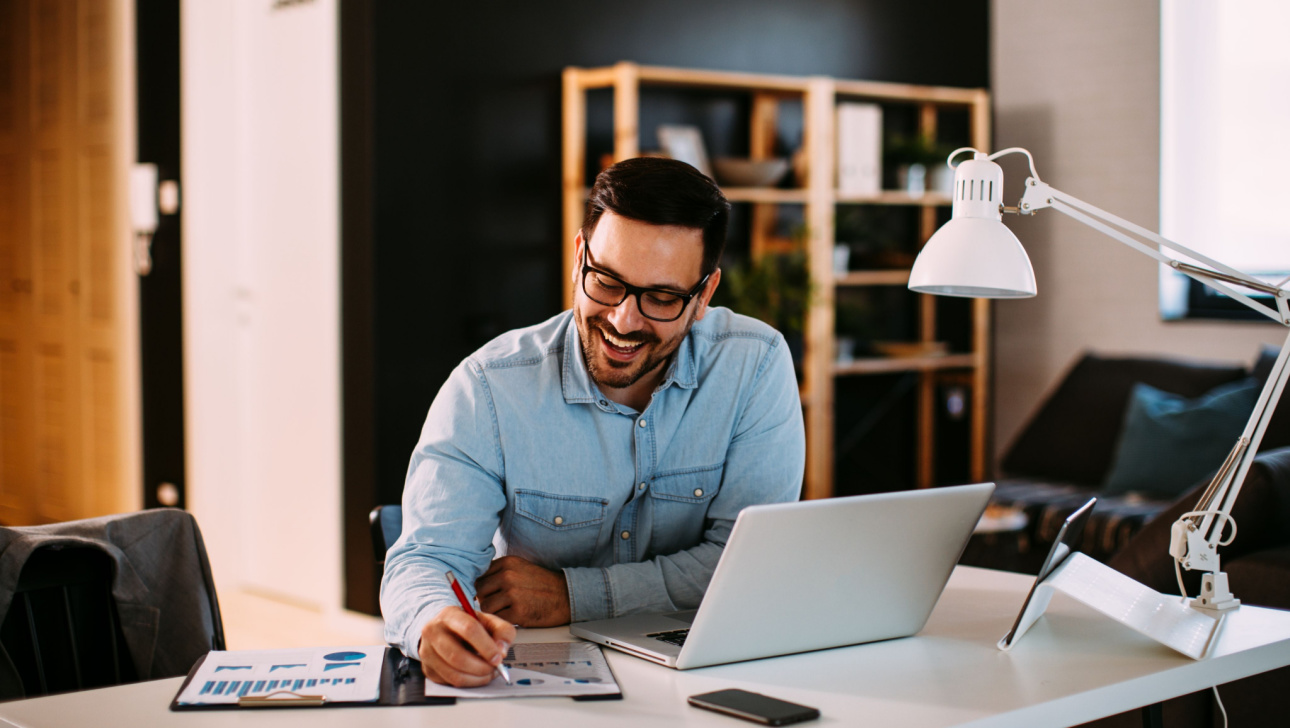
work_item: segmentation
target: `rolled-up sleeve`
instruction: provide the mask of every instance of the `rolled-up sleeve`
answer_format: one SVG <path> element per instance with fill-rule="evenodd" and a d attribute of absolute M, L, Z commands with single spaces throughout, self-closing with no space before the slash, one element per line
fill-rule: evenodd
<path fill-rule="evenodd" d="M 410 463 L 402 499 L 403 532 L 387 553 L 380 593 L 386 640 L 416 658 L 422 627 L 442 609 L 457 603 L 444 575 L 450 569 L 469 592 L 495 556 L 492 543 L 506 499 L 495 408 L 483 372 L 469 359 L 454 370 L 431 406 Z"/>
<path fill-rule="evenodd" d="M 708 506 L 706 527 L 698 545 L 641 562 L 565 569 L 573 622 L 607 618 L 636 613 L 661 612 L 697 607 L 702 599 L 740 511 L 750 505 L 794 501 L 800 497 L 805 461 L 805 436 L 800 397 L 791 358 L 783 338 L 777 335 L 760 363 L 736 421 L 724 464 L 721 489 Z"/>

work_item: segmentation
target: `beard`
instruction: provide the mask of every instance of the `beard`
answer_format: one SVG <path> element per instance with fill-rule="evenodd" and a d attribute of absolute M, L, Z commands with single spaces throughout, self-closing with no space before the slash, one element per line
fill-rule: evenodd
<path fill-rule="evenodd" d="M 592 379 L 599 386 L 617 389 L 630 387 L 667 362 L 678 348 L 694 322 L 693 313 L 680 333 L 666 341 L 649 331 L 638 331 L 627 334 L 619 332 L 602 316 L 583 317 L 582 312 L 575 305 L 575 317 L 581 339 L 583 358 Z M 605 354 L 602 331 L 608 332 L 616 338 L 642 345 L 639 354 L 631 361 L 614 360 Z"/>

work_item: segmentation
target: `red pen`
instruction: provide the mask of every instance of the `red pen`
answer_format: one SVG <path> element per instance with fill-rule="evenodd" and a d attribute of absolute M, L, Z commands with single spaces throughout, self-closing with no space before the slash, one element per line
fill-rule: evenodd
<path fill-rule="evenodd" d="M 445 575 L 461 606 L 466 613 L 473 618 L 479 621 L 479 616 L 471 605 L 453 572 L 449 571 Z M 508 685 L 512 684 L 508 668 L 503 664 L 498 664 L 496 668 Z"/>

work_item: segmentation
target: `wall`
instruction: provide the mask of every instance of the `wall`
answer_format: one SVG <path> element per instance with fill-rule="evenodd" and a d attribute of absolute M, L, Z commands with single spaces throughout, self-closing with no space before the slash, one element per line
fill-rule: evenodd
<path fill-rule="evenodd" d="M 870 0 L 722 0 L 718 2 L 585 3 L 568 1 L 538 4 L 508 0 L 489 4 L 385 3 L 375 13 L 375 197 L 373 236 L 375 274 L 376 478 L 384 502 L 398 501 L 409 456 L 432 398 L 454 365 L 488 339 L 510 328 L 537 323 L 561 310 L 560 171 L 560 71 L 567 66 L 605 66 L 625 59 L 647 64 L 963 86 L 987 85 L 987 3 L 946 3 L 935 15 L 919 14 L 897 4 Z M 676 114 L 692 113 L 688 123 L 733 125 L 738 115 L 728 104 L 694 101 Z M 588 125 L 608 133 L 607 105 L 592 101 Z M 648 102 L 642 109 L 643 149 L 655 148 Z M 709 154 L 722 153 L 709 138 Z"/>
<path fill-rule="evenodd" d="M 1029 0 L 993 0 L 991 15 L 992 90 L 995 102 L 995 148 L 1026 146 L 1035 155 L 1038 174 L 1050 185 L 1147 228 L 1157 229 L 1159 218 L 1159 5 L 1154 2 L 1091 1 L 1078 3 L 1036 3 Z M 1003 452 L 1051 387 L 1084 349 L 1117 354 L 1164 354 L 1250 363 L 1260 343 L 1282 343 L 1285 331 L 1275 325 L 1256 323 L 1161 322 L 1157 312 L 1157 266 L 1142 254 L 1052 211 L 1035 218 L 1006 220 L 1027 248 L 1035 269 L 1039 295 L 1032 299 L 996 303 L 995 451 Z M 1025 177 L 1023 157 L 1004 164 L 1008 203 L 1014 205 Z"/>
<path fill-rule="evenodd" d="M 339 203 L 336 1 L 328 0 L 274 6 L 272 0 L 244 0 L 234 3 L 187 0 L 182 4 L 183 106 L 185 351 L 189 506 L 202 524 L 219 588 L 248 588 L 324 610 L 340 608 Z"/>
<path fill-rule="evenodd" d="M 346 232 L 346 256 L 355 254 L 350 245 L 370 245 L 370 302 L 346 298 L 346 342 L 355 341 L 364 325 L 372 339 L 369 379 L 345 383 L 347 392 L 366 387 L 372 403 L 370 414 L 347 408 L 346 460 L 356 466 L 345 489 L 368 488 L 368 506 L 399 501 L 409 457 L 430 403 L 451 369 L 484 342 L 508 329 L 536 323 L 562 310 L 560 72 L 566 66 L 597 67 L 625 60 L 646 64 L 972 87 L 988 85 L 988 1 L 942 2 L 933 14 L 882 0 L 718 0 L 701 3 L 678 0 L 626 3 L 500 0 L 490 3 L 377 3 L 371 35 L 373 186 L 370 230 Z M 746 102 L 698 92 L 654 95 L 642 104 L 643 149 L 658 148 L 652 134 L 663 113 L 671 123 L 742 129 Z M 611 144 L 608 96 L 592 99 L 588 111 L 592 161 Z M 351 565 L 350 603 L 373 604 L 374 587 L 361 583 L 369 577 Z M 736 131 L 726 148 L 708 135 L 709 154 L 747 154 L 746 131 Z M 358 196 L 346 196 L 346 224 L 366 214 L 352 208 Z M 356 517 L 347 539 L 365 541 L 364 524 Z M 366 543 L 349 560 L 370 558 Z"/>

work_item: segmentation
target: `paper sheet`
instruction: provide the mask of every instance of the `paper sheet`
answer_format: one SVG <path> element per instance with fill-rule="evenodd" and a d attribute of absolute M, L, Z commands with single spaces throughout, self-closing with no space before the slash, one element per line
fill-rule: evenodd
<path fill-rule="evenodd" d="M 384 646 L 363 646 L 273 650 L 213 651 L 208 654 L 198 671 L 178 698 L 180 705 L 235 704 L 240 697 L 263 696 L 282 691 L 305 695 L 323 695 L 330 702 L 373 702 L 378 699 Z"/>
<path fill-rule="evenodd" d="M 620 690 L 599 646 L 593 643 L 581 642 L 522 643 L 513 646 L 504 661 L 510 672 L 513 684 L 509 685 L 498 675 L 487 685 L 475 688 L 456 688 L 437 684 L 427 680 L 425 686 L 425 695 L 431 697 L 496 698 L 540 696 L 572 696 L 618 694 Z"/>

